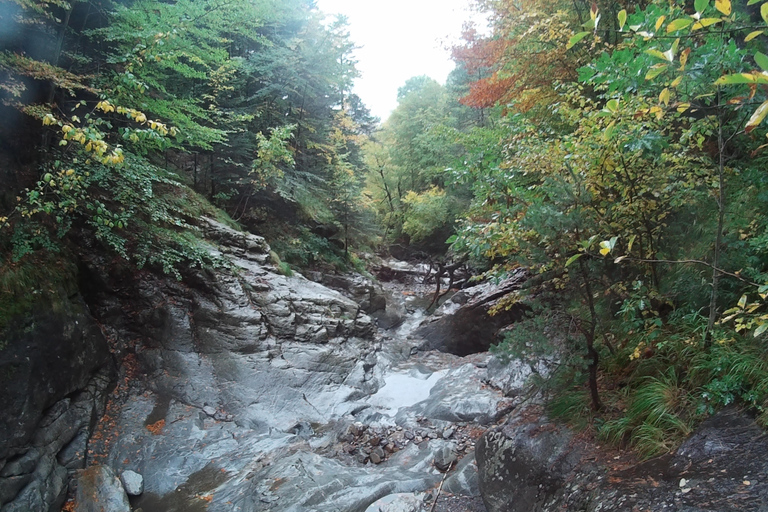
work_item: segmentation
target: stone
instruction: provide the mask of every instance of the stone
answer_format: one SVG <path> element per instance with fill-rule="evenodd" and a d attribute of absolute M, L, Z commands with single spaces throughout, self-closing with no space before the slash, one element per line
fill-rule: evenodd
<path fill-rule="evenodd" d="M 382 457 L 380 457 L 377 453 L 373 452 L 370 455 L 370 459 L 373 464 L 380 464 L 382 461 Z"/>
<path fill-rule="evenodd" d="M 523 318 L 526 310 L 522 304 L 506 309 L 495 315 L 489 315 L 489 311 L 500 298 L 521 287 L 527 278 L 527 272 L 521 268 L 500 284 L 485 283 L 462 290 L 445 303 L 413 333 L 424 340 L 418 350 L 437 350 L 461 356 L 488 351 L 491 345 L 499 341 L 498 336 L 500 330 L 510 324 Z"/>
<path fill-rule="evenodd" d="M 458 459 L 456 449 L 456 445 L 453 443 L 448 443 L 439 448 L 435 455 L 434 462 L 435 466 L 439 471 L 444 472 L 448 471 Z"/>
<path fill-rule="evenodd" d="M 452 438 L 455 432 L 455 428 L 449 427 L 442 432 L 442 436 L 444 439 L 448 439 Z"/>
<path fill-rule="evenodd" d="M 91 466 L 81 472 L 77 480 L 77 490 L 75 500 L 75 512 L 131 512 L 127 494 L 120 481 L 111 469 L 106 466 Z"/>
<path fill-rule="evenodd" d="M 424 499 L 422 496 L 412 493 L 400 493 L 388 495 L 378 500 L 365 509 L 365 512 L 421 512 Z"/>
<path fill-rule="evenodd" d="M 140 496 L 144 491 L 144 480 L 142 475 L 131 470 L 127 470 L 121 474 L 120 479 L 126 492 L 130 496 Z"/>
<path fill-rule="evenodd" d="M 445 492 L 460 496 L 468 496 L 475 497 L 480 496 L 478 470 L 474 455 L 470 453 L 462 458 L 451 472 L 444 482 L 443 489 Z"/>
<path fill-rule="evenodd" d="M 213 407 L 208 405 L 205 405 L 202 409 L 205 414 L 211 417 L 215 416 L 217 412 L 216 408 Z"/>

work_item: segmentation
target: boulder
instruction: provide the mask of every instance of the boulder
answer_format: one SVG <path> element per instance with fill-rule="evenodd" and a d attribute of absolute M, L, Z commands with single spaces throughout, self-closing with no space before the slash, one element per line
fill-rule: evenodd
<path fill-rule="evenodd" d="M 516 416 L 502 426 L 490 430 L 481 437 L 476 446 L 476 456 L 479 475 L 479 487 L 488 512 L 524 512 L 554 510 L 546 507 L 554 496 L 563 488 L 565 482 L 580 461 L 582 451 L 572 442 L 573 436 L 570 430 L 541 418 L 537 421 L 522 421 Z"/>
<path fill-rule="evenodd" d="M 447 301 L 415 331 L 415 335 L 423 339 L 419 350 L 437 350 L 463 356 L 488 350 L 491 345 L 499 341 L 498 334 L 501 329 L 523 318 L 526 310 L 525 306 L 521 304 L 504 310 L 493 316 L 489 315 L 489 311 L 503 297 L 520 287 L 527 277 L 527 273 L 521 269 L 499 284 L 485 283 L 459 291 Z"/>
<path fill-rule="evenodd" d="M 75 500 L 75 512 L 130 512 L 131 508 L 125 490 L 116 475 L 108 466 L 92 466 L 82 471 L 77 480 L 77 490 Z"/>
<path fill-rule="evenodd" d="M 130 496 L 136 496 L 141 495 L 144 491 L 144 480 L 141 474 L 128 470 L 121 473 L 120 479 L 126 492 Z"/>

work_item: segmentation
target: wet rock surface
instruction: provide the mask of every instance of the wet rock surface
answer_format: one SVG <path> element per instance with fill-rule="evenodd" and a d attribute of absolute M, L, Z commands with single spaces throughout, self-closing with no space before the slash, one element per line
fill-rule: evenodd
<path fill-rule="evenodd" d="M 96 317 L 123 341 L 122 351 L 135 365 L 124 364 L 121 383 L 114 392 L 100 432 L 88 447 L 94 452 L 89 462 L 106 464 L 119 474 L 132 470 L 144 476 L 144 493 L 131 498 L 132 506 L 145 512 L 297 510 L 364 511 L 374 502 L 389 495 L 434 492 L 447 468 L 452 472 L 463 459 L 473 460 L 474 442 L 483 431 L 474 422 L 490 423 L 503 415 L 510 401 L 486 383 L 487 354 L 468 359 L 432 352 L 410 356 L 413 341 L 405 335 L 416 321 L 382 335 L 375 332 L 375 322 L 352 297 L 372 292 L 364 281 L 349 286 L 346 295 L 296 274 L 291 277 L 278 275 L 263 252 L 269 250 L 261 240 L 211 223 L 211 239 L 236 244 L 210 248 L 228 256 L 238 272 L 192 275 L 181 285 L 146 274 L 133 278 L 104 274 L 96 263 L 90 267 L 95 286 L 89 300 Z M 457 492 L 472 487 L 473 465 L 464 465 L 465 476 L 454 487 Z M 411 295 L 403 295 L 397 309 L 408 312 Z"/>

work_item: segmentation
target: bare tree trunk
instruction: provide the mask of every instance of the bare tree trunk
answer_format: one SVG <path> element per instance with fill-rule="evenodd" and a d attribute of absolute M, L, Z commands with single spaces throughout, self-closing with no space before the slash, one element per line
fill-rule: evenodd
<path fill-rule="evenodd" d="M 712 340 L 712 333 L 718 314 L 717 304 L 719 289 L 720 273 L 719 269 L 723 230 L 726 205 L 725 202 L 725 177 L 724 175 L 725 143 L 723 135 L 723 123 L 722 112 L 718 116 L 718 154 L 719 158 L 718 167 L 718 218 L 716 238 L 712 261 L 712 287 L 710 300 L 708 324 L 704 337 L 704 343 L 706 347 L 710 347 Z M 720 105 L 720 91 L 718 87 L 717 98 Z"/>

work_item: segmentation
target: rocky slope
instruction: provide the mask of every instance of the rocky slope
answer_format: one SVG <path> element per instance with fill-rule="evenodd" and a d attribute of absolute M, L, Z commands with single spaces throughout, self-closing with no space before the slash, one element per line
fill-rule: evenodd
<path fill-rule="evenodd" d="M 483 351 L 502 324 L 481 324 L 500 291 L 487 285 L 459 293 L 432 317 L 421 320 L 419 289 L 398 285 L 384 290 L 359 277 L 280 275 L 270 262 L 269 249 L 263 240 L 208 221 L 205 229 L 211 250 L 224 256 L 232 268 L 188 274 L 180 283 L 147 272 L 123 271 L 102 260 L 83 259 L 80 291 L 63 292 L 62 308 L 37 314 L 0 353 L 0 373 L 7 387 L 0 410 L 0 433 L 7 441 L 0 448 L 0 511 L 59 510 L 69 492 L 68 510 L 124 512 L 250 511 L 441 512 L 526 510 L 765 510 L 766 441 L 763 432 L 742 415 L 733 413 L 717 425 L 706 425 L 673 456 L 642 465 L 605 457 L 605 452 L 542 416 L 524 382 L 533 371 L 547 372 L 518 362 L 506 367 Z M 391 329 L 376 328 L 370 313 Z M 519 280 L 509 280 L 505 287 L 519 286 Z M 314 281 L 340 288 L 342 294 Z"/>

